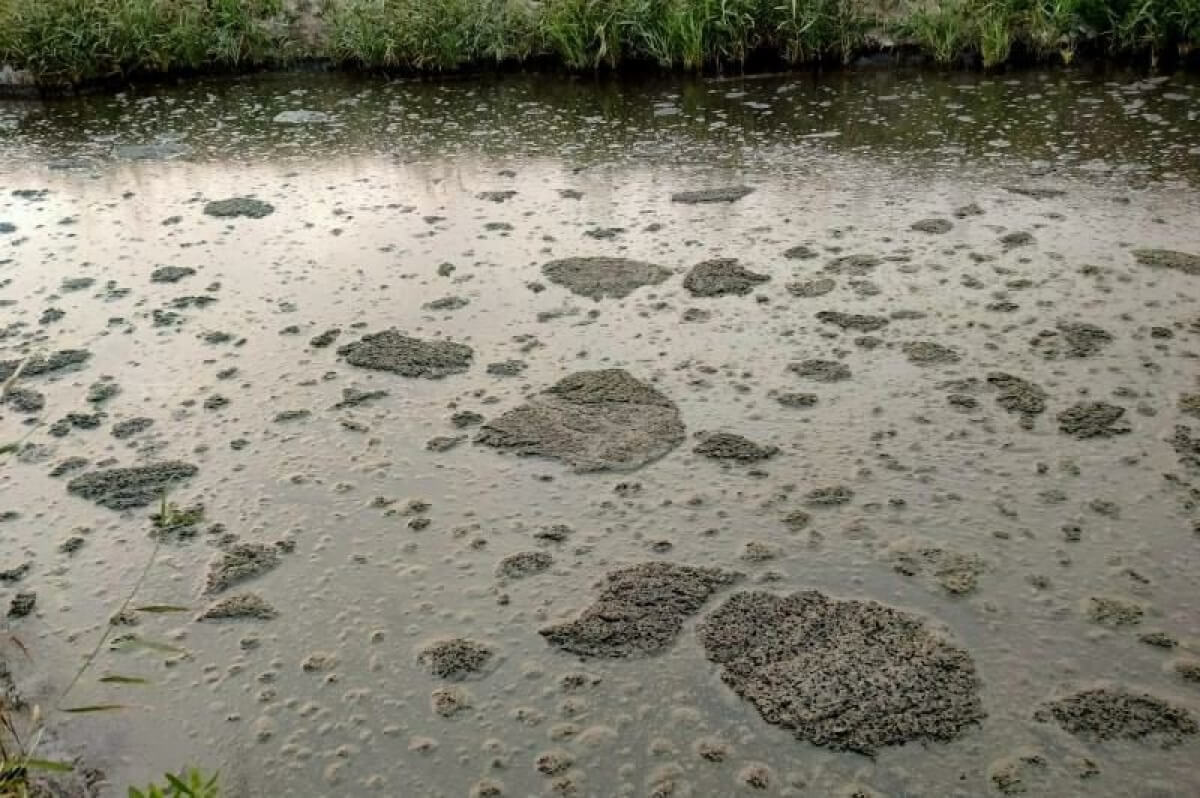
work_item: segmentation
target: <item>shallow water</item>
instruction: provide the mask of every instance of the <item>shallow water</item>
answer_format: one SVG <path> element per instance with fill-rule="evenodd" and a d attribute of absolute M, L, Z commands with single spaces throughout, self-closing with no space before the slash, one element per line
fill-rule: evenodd
<path fill-rule="evenodd" d="M 503 783 L 505 794 L 648 795 L 670 782 L 678 795 L 994 795 L 993 763 L 1031 748 L 1047 761 L 1027 784 L 1030 794 L 1186 796 L 1200 793 L 1196 737 L 1173 749 L 1135 741 L 1087 742 L 1032 717 L 1043 700 L 1104 681 L 1144 690 L 1200 714 L 1200 689 L 1172 667 L 1200 654 L 1200 558 L 1186 486 L 1196 479 L 1168 443 L 1178 424 L 1200 426 L 1178 403 L 1197 388 L 1200 276 L 1137 264 L 1133 248 L 1200 252 L 1200 80 L 1070 72 L 989 76 L 849 72 L 631 85 L 520 76 L 477 82 L 390 82 L 307 75 L 204 82 L 64 102 L 0 104 L 0 220 L 16 228 L 0 235 L 1 360 L 77 347 L 93 353 L 82 369 L 18 381 L 45 394 L 45 409 L 31 417 L 3 408 L 3 440 L 28 439 L 2 466 L 4 568 L 33 564 L 16 590 L 37 591 L 34 615 L 9 623 L 31 655 L 5 654 L 25 695 L 51 706 L 153 555 L 151 507 L 116 513 L 69 494 L 49 470 L 70 455 L 127 466 L 179 459 L 200 467 L 169 499 L 205 507 L 196 538 L 164 541 L 135 603 L 205 607 L 204 576 L 224 530 L 250 542 L 294 541 L 278 568 L 244 584 L 279 609 L 276 620 L 194 624 L 191 614 L 146 614 L 133 632 L 187 651 L 105 651 L 65 704 L 128 703 L 135 709 L 61 719 L 54 744 L 106 772 L 113 792 L 188 762 L 219 769 L 231 795 L 466 795 L 483 777 Z M 537 630 L 586 608 L 606 570 L 651 559 L 742 571 L 742 588 L 878 600 L 926 617 L 974 657 L 987 718 L 954 740 L 884 748 L 874 757 L 817 748 L 766 722 L 722 682 L 687 621 L 674 646 L 654 658 L 584 660 L 549 646 Z M 467 441 L 445 452 L 427 450 L 430 438 L 463 434 L 448 419 L 462 409 L 492 418 L 574 371 L 616 367 L 652 384 L 678 405 L 689 437 L 666 456 L 632 473 L 574 473 L 557 461 L 509 456 Z M 473 347 L 469 371 L 430 381 L 352 367 L 335 349 L 387 327 Z M 540 265 L 558 258 L 604 255 L 661 263 L 674 275 L 620 299 L 589 300 L 545 279 Z M 445 719 L 429 707 L 436 680 L 416 660 L 424 642 L 460 635 L 494 646 L 498 662 L 467 683 L 474 707 Z M 893 552 L 907 545 L 939 547 L 982 559 L 977 590 L 961 596 L 894 568 Z M 722 256 L 771 277 L 742 296 L 692 297 L 682 277 L 695 263 Z M 1056 415 L 1080 400 L 1125 406 L 1130 433 L 1080 440 L 1059 431 Z M 1045 388 L 1047 410 L 1028 428 L 998 405 L 985 377 L 1002 370 Z M 1047 356 L 1031 339 L 1063 321 L 1096 324 L 1114 339 L 1086 357 Z M 702 431 L 730 431 L 781 451 L 756 465 L 724 465 L 692 452 Z M 88 388 L 106 374 L 121 386 L 100 426 L 53 437 L 47 426 L 71 411 L 90 412 Z M 1123 597 L 1145 607 L 1140 624 L 1113 629 L 1088 620 L 1091 596 Z M 891 317 L 871 349 L 815 315 L 829 310 Z M 783 522 L 813 488 L 851 487 L 851 503 L 811 509 L 812 525 L 796 532 Z M 504 556 L 542 549 L 554 557 L 548 571 L 501 581 L 494 570 Z M 250 195 L 275 207 L 262 219 L 205 216 L 207 201 Z M 672 193 L 736 184 L 755 190 L 732 204 L 675 204 Z M 823 384 L 786 368 L 807 359 L 842 360 L 852 378 Z M 922 340 L 954 348 L 958 362 L 915 365 L 901 347 Z M 865 275 L 828 273 L 830 260 L 855 253 L 883 259 Z M 575 765 L 551 778 L 533 766 L 542 752 L 568 751 Z M 354 409 L 332 410 L 348 386 L 389 394 Z M 786 285 L 829 275 L 833 292 L 800 298 Z M 730 746 L 723 763 L 700 758 L 695 745 L 712 737 Z M 177 283 L 151 283 L 150 272 L 165 265 L 196 269 Z M 1180 645 L 1168 652 L 1137 640 L 1146 631 L 1166 630 Z M 565 543 L 540 543 L 533 534 L 555 523 L 575 530 Z M 110 426 L 140 416 L 155 423 L 122 441 Z M 598 682 L 568 695 L 559 678 L 583 670 Z M 289 109 L 327 114 L 311 124 L 272 121 Z M 103 673 L 145 676 L 150 686 L 99 684 Z M 784 407 L 775 395 L 815 392 L 815 407 Z M 334 347 L 312 348 L 309 339 L 334 326 L 343 330 Z M 745 785 L 745 767 L 769 767 L 766 788 Z M 492 375 L 486 364 L 525 360 L 518 376 Z M 315 651 L 337 657 L 324 671 L 301 667 Z M 938 235 L 910 227 L 932 217 L 953 225 Z M 215 297 L 206 307 L 168 307 L 189 294 Z M 469 300 L 453 311 L 423 307 L 449 295 Z M 765 544 L 773 559 L 744 559 L 749 541 Z M 950 405 L 948 393 L 975 396 L 975 408 Z M 58 549 L 73 534 L 86 541 L 73 555 Z M 811 260 L 783 256 L 800 244 L 817 253 Z M 1021 247 L 1000 241 L 1015 231 L 1033 234 Z M 1100 772 L 1081 780 L 1083 757 Z M 499 203 L 481 193 L 516 191 Z"/>

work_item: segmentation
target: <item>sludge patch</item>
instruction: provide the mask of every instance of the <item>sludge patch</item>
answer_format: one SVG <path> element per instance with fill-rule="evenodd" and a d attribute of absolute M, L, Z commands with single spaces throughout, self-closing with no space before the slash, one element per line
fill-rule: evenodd
<path fill-rule="evenodd" d="M 578 472 L 613 470 L 634 470 L 665 455 L 683 440 L 685 428 L 676 405 L 653 387 L 638 380 L 621 368 L 574 373 L 521 405 L 486 423 L 476 439 L 477 443 L 529 456 L 533 455 L 562 460 Z"/>
<path fill-rule="evenodd" d="M 757 591 L 737 593 L 700 623 L 699 637 L 709 659 L 724 666 L 721 678 L 742 697 L 752 703 L 767 722 L 790 729 L 797 738 L 832 749 L 872 754 L 877 748 L 921 740 L 950 741 L 986 717 L 979 696 L 980 684 L 970 654 L 931 632 L 921 618 L 872 601 L 836 600 L 816 591 L 802 591 L 784 597 Z"/>
<path fill-rule="evenodd" d="M 710 596 L 719 589 L 738 580 L 741 574 L 718 569 L 684 566 L 663 562 L 647 562 L 607 573 L 605 585 L 598 599 L 574 620 L 540 629 L 540 634 L 554 646 L 582 656 L 620 658 L 658 653 L 673 643 L 686 619 L 698 612 Z"/>

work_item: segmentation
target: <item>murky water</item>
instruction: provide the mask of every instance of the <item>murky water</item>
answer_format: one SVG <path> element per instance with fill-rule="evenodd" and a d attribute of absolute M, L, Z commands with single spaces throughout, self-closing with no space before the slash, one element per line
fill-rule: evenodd
<path fill-rule="evenodd" d="M 15 383 L 45 395 L 40 412 L 3 408 L 3 439 L 25 441 L 1 468 L 3 569 L 31 565 L 4 593 L 36 592 L 35 611 L 9 624 L 31 655 L 5 654 L 26 697 L 52 705 L 155 551 L 151 507 L 112 511 L 66 491 L 72 477 L 100 468 L 183 460 L 200 468 L 169 495 L 181 507 L 204 504 L 194 537 L 167 536 L 134 603 L 204 607 L 207 566 L 232 541 L 283 545 L 278 567 L 241 584 L 278 610 L 276 619 L 195 623 L 190 614 L 143 614 L 128 633 L 184 650 L 105 650 L 65 703 L 135 705 L 63 721 L 58 744 L 106 772 L 113 791 L 189 762 L 219 768 L 231 795 L 465 796 L 493 781 L 508 795 L 997 795 L 1012 757 L 1030 795 L 1192 796 L 1200 792 L 1196 735 L 1171 748 L 1146 740 L 1089 741 L 1033 717 L 1044 701 L 1102 683 L 1146 692 L 1200 715 L 1200 688 L 1178 666 L 1200 657 L 1200 543 L 1177 424 L 1200 428 L 1197 376 L 1200 275 L 1138 263 L 1137 248 L 1200 253 L 1200 80 L 1063 73 L 1011 76 L 867 73 L 625 85 L 543 78 L 440 83 L 378 82 L 309 75 L 208 82 L 58 103 L 0 105 L 0 360 L 86 348 L 86 364 Z M 737 590 L 806 591 L 886 603 L 927 619 L 974 660 L 985 718 L 951 739 L 880 748 L 874 757 L 815 746 L 768 722 L 723 683 L 694 629 Z M 503 455 L 450 421 L 463 410 L 493 419 L 573 372 L 621 367 L 677 405 L 687 439 L 633 473 L 575 473 L 559 461 Z M 659 655 L 584 659 L 549 645 L 538 629 L 571 619 L 594 600 L 606 571 L 652 560 L 741 571 L 741 584 L 720 590 Z M 351 366 L 337 348 L 391 326 L 418 339 L 455 341 L 473 348 L 470 368 L 433 381 Z M 671 276 L 618 298 L 589 299 L 547 279 L 542 264 L 576 256 L 617 256 L 665 266 Z M 452 717 L 435 713 L 430 696 L 444 686 L 417 658 L 425 643 L 463 636 L 495 650 L 486 672 L 460 684 Z M 743 293 L 693 297 L 684 274 L 712 258 L 733 258 L 762 276 Z M 693 452 L 703 432 L 733 432 L 779 452 L 757 463 L 723 462 Z M 1127 411 L 1106 433 L 1084 439 L 1060 430 L 1059 414 L 1079 402 L 1108 402 Z M 1042 391 L 1045 413 L 1007 413 L 991 373 L 1015 374 Z M 249 195 L 274 207 L 264 218 L 206 216 L 207 202 Z M 551 555 L 549 568 L 515 580 L 497 575 L 502 558 L 535 550 Z M 745 185 L 754 191 L 729 203 L 673 203 L 675 192 Z M 850 378 L 822 383 L 788 368 L 812 359 L 842 362 Z M 1092 597 L 1115 598 L 1143 614 L 1093 617 Z M 809 491 L 842 485 L 849 503 L 810 507 Z M 879 317 L 843 331 L 824 310 Z M 105 414 L 96 427 L 53 423 L 71 412 Z M 110 377 L 120 393 L 91 405 L 89 387 Z M 346 388 L 387 394 L 334 410 Z M 151 680 L 138 688 L 98 682 L 113 672 Z M 832 278 L 832 291 L 812 296 L 795 284 Z M 150 280 L 161 266 L 185 267 L 176 283 Z M 1169 650 L 1138 639 L 1158 630 L 1178 642 Z M 89 464 L 57 478 L 50 473 L 71 456 Z M 343 330 L 332 347 L 309 342 L 333 327 Z M 553 524 L 571 527 L 564 541 L 538 535 Z"/>

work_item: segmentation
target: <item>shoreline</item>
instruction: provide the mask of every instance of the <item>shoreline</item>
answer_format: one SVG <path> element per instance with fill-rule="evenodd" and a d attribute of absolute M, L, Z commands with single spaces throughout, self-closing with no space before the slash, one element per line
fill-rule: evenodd
<path fill-rule="evenodd" d="M 613 75 L 672 74 L 723 75 L 864 66 L 879 68 L 930 66 L 940 69 L 1002 71 L 1010 68 L 1107 64 L 1145 69 L 1200 69 L 1200 9 L 1180 9 L 1173 0 L 1149 0 L 1138 10 L 1124 8 L 1123 0 L 1058 0 L 1052 10 L 1038 0 L 944 0 L 931 6 L 911 0 L 797 0 L 787 5 L 768 0 L 662 0 L 652 3 L 629 0 L 549 0 L 536 4 L 517 0 L 269 0 L 161 3 L 156 0 L 12 0 L 0 10 L 0 97 L 52 97 L 101 92 L 134 83 L 263 72 L 334 71 L 409 77 L 471 76 L 526 71 Z"/>

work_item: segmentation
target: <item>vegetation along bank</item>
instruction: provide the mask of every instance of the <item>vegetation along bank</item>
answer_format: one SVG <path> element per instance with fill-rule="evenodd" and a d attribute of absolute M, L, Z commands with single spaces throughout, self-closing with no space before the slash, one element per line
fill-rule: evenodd
<path fill-rule="evenodd" d="M 793 65 L 822 61 L 848 62 L 866 53 L 894 50 L 917 51 L 940 64 L 991 67 L 1015 61 L 1070 62 L 1078 55 L 1139 60 L 1148 64 L 1194 60 L 1200 38 L 1200 0 L 0 0 L 0 82 L 11 84 L 72 85 L 116 77 L 195 71 L 242 71 L 315 61 L 356 68 L 433 72 L 537 62 L 584 70 L 645 66 L 690 70 L 737 69 L 748 61 Z"/>

